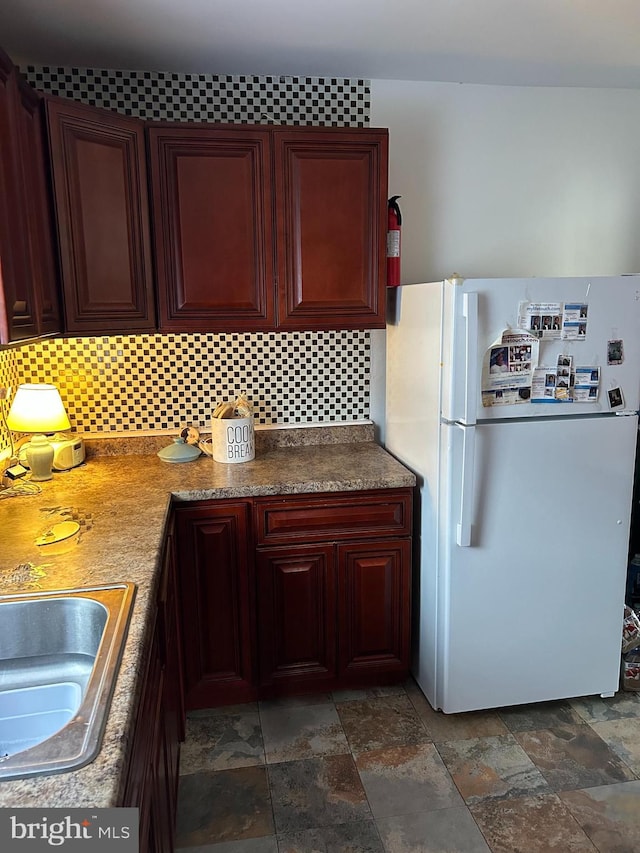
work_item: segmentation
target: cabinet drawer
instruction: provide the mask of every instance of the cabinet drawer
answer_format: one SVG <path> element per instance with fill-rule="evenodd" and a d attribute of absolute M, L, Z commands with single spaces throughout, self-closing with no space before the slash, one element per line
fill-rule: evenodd
<path fill-rule="evenodd" d="M 254 519 L 257 544 L 284 544 L 302 540 L 306 542 L 348 539 L 375 536 L 394 536 L 411 535 L 412 489 L 399 489 L 370 492 L 338 493 L 315 496 L 294 497 L 290 496 L 276 499 L 257 499 L 254 504 Z"/>

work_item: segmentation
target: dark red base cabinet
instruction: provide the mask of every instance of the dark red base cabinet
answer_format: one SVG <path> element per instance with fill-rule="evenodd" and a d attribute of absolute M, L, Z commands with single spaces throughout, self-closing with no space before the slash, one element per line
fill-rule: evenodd
<path fill-rule="evenodd" d="M 270 549 L 259 549 L 256 555 L 258 626 L 259 647 L 258 652 L 260 685 L 295 684 L 301 685 L 337 678 L 337 653 L 336 643 L 337 613 L 336 598 L 337 576 L 333 545 L 316 544 Z"/>
<path fill-rule="evenodd" d="M 176 527 L 183 620 L 187 708 L 208 707 L 288 694 L 390 683 L 404 679 L 409 671 L 410 621 L 412 490 L 408 488 L 360 492 L 261 498 L 239 502 L 211 501 L 176 509 Z"/>
<path fill-rule="evenodd" d="M 410 652 L 408 623 L 409 593 L 409 569 L 411 557 L 410 540 L 403 539 L 391 542 L 360 542 L 337 546 L 340 581 L 339 617 L 341 641 L 339 649 L 340 657 L 340 671 L 345 677 L 364 678 L 371 672 L 406 672 Z"/>
<path fill-rule="evenodd" d="M 185 694 L 187 708 L 202 708 L 228 703 L 249 701 L 255 697 L 253 649 L 255 645 L 255 629 L 252 618 L 253 608 L 253 559 L 249 560 L 249 504 L 245 502 L 211 501 L 176 510 L 176 529 L 184 651 Z"/>
<path fill-rule="evenodd" d="M 152 621 L 149 651 L 142 677 L 143 681 L 135 725 L 122 805 L 139 808 L 139 848 L 142 853 L 171 853 L 174 848 L 179 766 L 179 745 L 184 739 L 184 716 L 181 643 L 179 626 L 173 529 L 170 523 L 165 540 L 162 571 Z"/>

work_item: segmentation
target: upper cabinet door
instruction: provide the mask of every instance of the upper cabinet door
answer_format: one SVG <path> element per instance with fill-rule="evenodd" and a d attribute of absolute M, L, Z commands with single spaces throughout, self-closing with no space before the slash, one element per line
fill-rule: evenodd
<path fill-rule="evenodd" d="M 28 226 L 25 230 L 28 255 L 34 291 L 38 330 L 41 335 L 50 335 L 63 331 L 59 300 L 57 257 L 55 243 L 54 222 L 48 177 L 44 114 L 42 97 L 21 77 L 18 82 L 19 102 L 19 130 L 23 169 L 24 195 Z"/>
<path fill-rule="evenodd" d="M 0 50 L 0 343 L 7 343 L 36 336 L 38 332 L 37 313 L 33 283 L 29 266 L 28 229 L 30 225 L 25 205 L 21 148 L 21 130 L 17 71 L 8 57 Z"/>
<path fill-rule="evenodd" d="M 193 126 L 183 127 L 151 125 L 148 132 L 161 330 L 204 331 L 218 332 L 272 329 L 275 323 L 272 233 L 272 201 L 268 130 L 256 129 Z"/>
<path fill-rule="evenodd" d="M 66 331 L 83 333 L 148 330 L 155 328 L 145 157 L 144 124 L 139 120 L 61 99 L 46 98 L 64 300 Z"/>
<path fill-rule="evenodd" d="M 326 329 L 381 328 L 385 325 L 386 261 L 385 257 L 388 131 L 382 130 L 305 128 L 273 129 L 275 161 L 279 306 L 278 326 L 283 329 Z"/>

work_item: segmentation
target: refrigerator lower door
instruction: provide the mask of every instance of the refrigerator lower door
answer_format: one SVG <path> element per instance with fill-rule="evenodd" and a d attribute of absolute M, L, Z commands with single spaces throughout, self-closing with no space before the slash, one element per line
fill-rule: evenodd
<path fill-rule="evenodd" d="M 472 496 L 462 494 L 464 430 L 451 424 L 441 426 L 441 476 L 436 595 L 431 615 L 426 608 L 421 619 L 434 618 L 436 634 L 432 704 L 448 713 L 587 695 L 611 693 L 618 690 L 624 594 L 637 431 L 637 416 L 531 421 L 496 422 L 475 426 L 475 455 Z M 458 545 L 461 512 L 466 512 L 471 524 L 469 544 Z M 460 507 L 465 500 L 472 500 L 472 507 Z"/>

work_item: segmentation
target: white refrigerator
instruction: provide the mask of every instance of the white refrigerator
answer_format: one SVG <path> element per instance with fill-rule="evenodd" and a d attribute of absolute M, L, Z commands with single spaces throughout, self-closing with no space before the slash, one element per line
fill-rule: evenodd
<path fill-rule="evenodd" d="M 460 279 L 390 288 L 387 332 L 385 448 L 418 475 L 414 567 L 413 674 L 433 707 L 448 713 L 615 692 L 619 684 L 622 623 L 640 400 L 640 276 L 586 278 Z"/>

